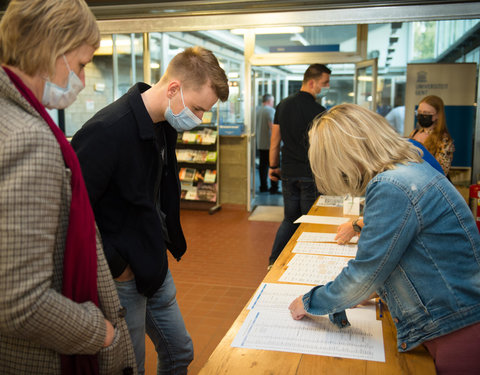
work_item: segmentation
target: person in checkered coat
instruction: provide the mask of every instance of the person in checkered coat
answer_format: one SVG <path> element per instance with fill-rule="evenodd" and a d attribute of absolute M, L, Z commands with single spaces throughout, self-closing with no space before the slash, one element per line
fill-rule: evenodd
<path fill-rule="evenodd" d="M 46 112 L 45 108 L 64 108 L 73 102 L 85 83 L 84 66 L 91 60 L 100 40 L 99 30 L 94 17 L 84 0 L 12 0 L 0 23 L 0 179 L 0 374 L 113 374 L 136 374 L 136 363 L 130 338 L 124 317 L 126 313 L 120 303 L 104 254 L 76 156 L 65 137 Z"/>

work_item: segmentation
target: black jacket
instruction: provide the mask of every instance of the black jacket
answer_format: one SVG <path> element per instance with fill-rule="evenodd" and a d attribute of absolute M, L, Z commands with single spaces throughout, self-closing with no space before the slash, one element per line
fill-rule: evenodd
<path fill-rule="evenodd" d="M 72 140 L 72 145 L 78 156 L 96 219 L 102 238 L 105 252 L 113 277 L 118 277 L 129 263 L 134 273 L 138 291 L 148 297 L 154 294 L 163 283 L 168 268 L 167 247 L 177 260 L 186 252 L 186 244 L 180 223 L 180 185 L 178 177 L 175 150 L 177 133 L 167 122 L 153 123 L 143 103 L 140 94 L 151 86 L 139 82 L 119 99 L 101 110 L 76 133 Z M 166 225 L 168 232 L 168 242 L 162 232 L 161 221 L 156 209 L 154 192 L 159 170 L 163 170 L 160 188 L 161 210 L 166 216 Z M 155 126 L 164 127 L 166 150 L 166 164 L 160 169 L 158 147 L 154 130 Z"/>

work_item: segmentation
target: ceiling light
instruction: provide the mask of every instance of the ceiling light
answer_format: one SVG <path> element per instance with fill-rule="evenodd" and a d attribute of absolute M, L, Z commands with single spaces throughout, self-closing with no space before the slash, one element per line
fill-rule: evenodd
<path fill-rule="evenodd" d="M 359 81 L 368 82 L 372 82 L 373 80 L 374 79 L 370 76 L 358 76 L 357 80 Z"/>
<path fill-rule="evenodd" d="M 131 44 L 131 43 L 130 39 L 119 39 L 121 38 L 117 39 L 115 43 L 117 47 L 122 46 L 130 46 Z M 113 45 L 113 40 L 111 39 L 101 39 L 100 45 L 100 49 L 102 47 L 112 47 Z"/>
<path fill-rule="evenodd" d="M 113 43 L 112 39 L 101 39 L 100 43 L 100 47 L 110 47 L 114 44 Z"/>
<path fill-rule="evenodd" d="M 230 31 L 234 34 L 238 35 L 242 35 L 246 33 L 247 31 L 251 31 L 255 34 L 290 34 L 303 33 L 304 31 L 303 27 L 299 26 L 295 26 L 291 27 L 275 27 L 263 28 L 241 29 L 233 29 Z"/>
<path fill-rule="evenodd" d="M 301 35 L 297 33 L 291 37 L 290 40 L 291 41 L 296 41 L 300 43 L 301 45 L 306 46 L 310 45 L 310 43 L 304 38 Z"/>
<path fill-rule="evenodd" d="M 118 37 L 115 41 L 115 46 L 117 54 L 127 55 L 132 53 L 131 38 L 123 38 Z M 100 42 L 100 47 L 93 53 L 97 56 L 102 55 L 113 55 L 113 42 L 112 38 L 102 38 Z M 137 37 L 134 41 L 134 53 L 139 54 L 143 52 L 142 45 Z"/>

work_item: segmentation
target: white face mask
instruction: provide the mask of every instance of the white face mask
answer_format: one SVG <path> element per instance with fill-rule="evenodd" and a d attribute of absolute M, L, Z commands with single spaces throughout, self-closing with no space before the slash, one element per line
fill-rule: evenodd
<path fill-rule="evenodd" d="M 67 107 L 75 101 L 79 92 L 84 88 L 83 84 L 79 77 L 71 70 L 66 59 L 65 55 L 63 55 L 64 61 L 69 71 L 69 74 L 67 84 L 65 88 L 60 87 L 49 80 L 46 81 L 43 94 L 42 103 L 44 106 L 50 109 L 63 109 Z"/>
<path fill-rule="evenodd" d="M 168 107 L 165 112 L 165 118 L 173 128 L 180 132 L 187 131 L 192 129 L 197 126 L 201 124 L 202 120 L 197 117 L 185 104 L 184 101 L 182 88 L 180 88 L 182 102 L 185 108 L 178 114 L 173 114 L 170 104 L 170 98 Z"/>

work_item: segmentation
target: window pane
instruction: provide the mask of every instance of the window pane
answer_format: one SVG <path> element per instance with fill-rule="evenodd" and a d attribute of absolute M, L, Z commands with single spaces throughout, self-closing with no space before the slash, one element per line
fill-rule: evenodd
<path fill-rule="evenodd" d="M 356 48 L 357 25 L 340 25 L 338 26 L 318 26 L 298 27 L 296 32 L 277 34 L 256 34 L 256 47 L 262 49 L 256 53 L 281 52 L 354 52 Z"/>

